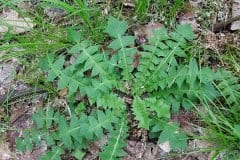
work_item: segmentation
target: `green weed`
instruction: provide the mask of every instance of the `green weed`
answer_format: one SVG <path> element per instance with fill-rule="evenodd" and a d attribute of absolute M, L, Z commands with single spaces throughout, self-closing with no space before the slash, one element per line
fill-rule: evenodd
<path fill-rule="evenodd" d="M 36 114 L 33 119 L 40 130 L 38 132 L 34 129 L 26 132 L 23 140 L 18 139 L 18 148 L 23 151 L 27 148 L 31 150 L 39 144 L 39 139 L 33 138 L 37 135 L 43 135 L 41 139 L 52 143 L 48 144 L 52 149 L 44 157 L 50 158 L 54 155 L 58 157 L 64 153 L 63 147 L 74 153 L 79 150 L 83 153 L 87 143 L 103 137 L 103 130 L 111 135 L 106 146 L 103 146 L 99 155 L 102 159 L 110 159 L 119 158 L 125 155 L 122 149 L 125 145 L 128 130 L 127 123 L 122 121 L 122 117 L 127 117 L 127 105 L 130 105 L 136 121 L 138 121 L 138 128 L 142 128 L 148 130 L 160 143 L 169 142 L 171 149 L 175 151 L 187 148 L 187 135 L 179 129 L 179 124 L 175 122 L 170 124 L 170 111 L 178 112 L 181 106 L 187 111 L 191 109 L 191 103 L 198 103 L 198 96 L 208 95 L 212 101 L 220 95 L 212 83 L 219 75 L 208 68 L 199 69 L 198 65 L 194 57 L 190 57 L 187 49 L 189 45 L 188 41 L 192 40 L 194 36 L 190 25 L 178 25 L 175 31 L 168 33 L 166 29 L 164 28 L 154 32 L 155 36 L 149 39 L 149 43 L 142 46 L 143 51 L 139 51 L 134 47 L 128 47 L 133 45 L 135 41 L 135 37 L 126 34 L 128 27 L 128 23 L 110 17 L 105 32 L 113 39 L 107 47 L 115 51 L 111 57 L 107 51 L 101 51 L 98 45 L 93 44 L 84 38 L 81 32 L 73 30 L 68 30 L 68 38 L 74 45 L 68 49 L 68 55 L 72 55 L 76 57 L 76 61 L 71 65 L 63 67 L 67 55 L 60 55 L 48 54 L 44 57 L 40 59 L 40 64 L 43 71 L 47 72 L 47 81 L 52 82 L 57 82 L 57 89 L 67 88 L 69 93 L 69 97 L 75 97 L 77 92 L 88 98 L 88 102 L 82 102 L 79 109 L 73 110 L 69 113 L 70 121 L 63 115 L 51 109 Z M 121 92 L 132 97 L 132 104 L 126 104 L 122 98 L 117 94 Z M 85 106 L 92 108 L 98 107 L 97 111 L 92 111 L 90 116 L 85 115 L 78 110 L 84 111 Z M 141 54 L 138 66 L 133 66 L 135 53 Z M 50 129 L 54 126 L 59 126 L 46 137 L 46 131 L 42 128 Z M 179 63 L 179 60 L 185 56 L 186 60 Z M 113 150 L 109 152 L 108 148 L 115 146 Z M 74 111 L 80 114 L 80 118 L 75 115 Z M 143 94 L 148 96 L 142 99 Z M 109 118 L 114 117 L 118 119 Z"/>
<path fill-rule="evenodd" d="M 239 58 L 240 49 L 238 47 L 229 45 L 228 47 L 227 45 L 226 51 L 225 53 L 220 55 L 220 59 L 225 63 L 226 63 L 226 67 L 230 70 L 232 71 L 237 75 L 239 72 L 240 74 L 240 56 Z"/>
<path fill-rule="evenodd" d="M 154 36 L 149 39 L 148 43 L 141 46 L 141 52 L 134 46 L 136 37 L 128 35 L 128 23 L 112 17 L 107 21 L 95 7 L 97 6 L 85 1 L 75 0 L 71 2 L 65 2 L 58 0 L 43 0 L 36 6 L 38 10 L 32 14 L 18 10 L 12 1 L 8 2 L 1 1 L 5 5 L 17 10 L 20 14 L 32 17 L 37 26 L 26 34 L 18 35 L 13 35 L 9 32 L 5 34 L 3 40 L 4 44 L 0 46 L 0 50 L 9 53 L 3 55 L 0 60 L 5 60 L 18 56 L 26 66 L 34 65 L 26 72 L 33 77 L 25 80 L 32 83 L 37 77 L 42 83 L 35 82 L 36 85 L 40 85 L 51 93 L 55 94 L 63 88 L 68 90 L 67 98 L 70 106 L 67 112 L 61 112 L 48 106 L 32 116 L 37 127 L 24 131 L 24 137 L 17 140 L 17 148 L 23 152 L 27 149 L 31 151 L 45 140 L 49 149 L 42 159 L 60 159 L 66 151 L 76 158 L 81 159 L 85 154 L 89 142 L 104 139 L 107 132 L 107 144 L 101 147 L 99 155 L 101 159 L 120 159 L 126 154 L 123 149 L 126 145 L 129 129 L 127 120 L 130 109 L 132 115 L 138 123 L 138 127 L 147 130 L 153 139 L 157 139 L 159 143 L 169 142 L 172 151 L 180 151 L 186 149 L 188 137 L 186 133 L 180 129 L 179 123 L 171 122 L 171 112 L 176 113 L 182 108 L 188 111 L 200 103 L 204 106 L 205 112 L 195 107 L 206 124 L 207 139 L 216 143 L 216 157 L 222 153 L 230 153 L 228 157 L 233 156 L 238 157 L 239 145 L 240 118 L 238 114 L 239 110 L 239 79 L 225 70 L 214 71 L 208 67 L 200 67 L 196 57 L 198 56 L 194 49 L 195 44 L 189 43 L 195 38 L 190 25 L 175 25 L 176 16 L 184 5 L 184 1 L 178 0 L 172 2 L 164 0 L 153 3 L 149 0 L 141 1 L 135 1 L 137 15 L 143 22 L 149 16 L 162 21 L 175 29 L 171 32 L 164 28 L 154 31 Z M 43 16 L 43 10 L 46 6 L 64 9 L 68 13 L 62 18 L 67 21 L 67 25 L 54 25 L 45 20 Z M 104 50 L 101 46 L 105 37 L 109 38 L 108 50 Z M 87 99 L 79 103 L 74 98 L 79 93 Z M 233 58 L 231 62 L 236 70 L 239 69 L 237 58 Z M 76 57 L 75 61 L 69 65 L 65 65 L 70 56 Z M 131 102 L 125 102 L 121 94 L 130 97 Z M 123 8 L 118 8 L 119 18 Z M 39 71 L 39 65 L 44 73 Z M 87 113 L 86 108 L 91 109 Z M 137 54 L 140 58 L 136 59 Z M 56 88 L 52 87 L 55 83 Z"/>
<path fill-rule="evenodd" d="M 134 2 L 135 4 L 135 8 L 136 6 L 135 12 L 137 15 L 139 19 L 141 19 L 147 16 L 145 15 L 148 14 L 149 7 L 150 3 L 150 0 L 135 0 Z"/>
<path fill-rule="evenodd" d="M 220 157 L 224 157 L 224 159 L 237 159 L 240 157 L 239 152 L 240 149 L 239 144 L 240 140 L 239 133 L 240 115 L 239 117 L 240 92 L 239 78 L 235 77 L 231 72 L 222 70 L 222 76 L 217 80 L 221 82 L 215 85 L 220 94 L 220 98 L 214 101 L 210 100 L 208 95 L 203 96 L 199 97 L 203 106 L 204 106 L 204 111 L 200 111 L 198 109 L 198 114 L 202 117 L 204 122 L 206 125 L 205 131 L 207 135 L 203 137 L 217 146 L 211 150 L 215 150 L 215 154 L 212 158 Z"/>
<path fill-rule="evenodd" d="M 162 23 L 167 26 L 170 26 L 174 28 L 176 24 L 176 17 L 180 11 L 184 8 L 185 2 L 186 1 L 180 0 L 171 1 L 165 0 L 159 0 L 161 1 L 157 1 L 151 2 L 148 8 L 148 12 L 149 13 L 145 14 L 145 19 L 150 20 L 158 21 Z"/>
<path fill-rule="evenodd" d="M 91 5 L 91 8 L 87 7 L 90 5 L 87 1 L 78 0 L 74 0 L 73 3 L 69 3 L 63 2 L 59 0 L 44 0 L 39 4 L 45 7 L 49 6 L 62 9 L 66 11 L 67 13 L 65 19 L 71 20 L 73 24 L 71 25 L 73 26 L 76 24 L 79 26 L 78 22 L 82 24 L 82 29 L 89 34 L 85 34 L 85 35 L 89 35 L 91 39 L 95 41 L 100 42 L 104 39 L 102 32 L 106 23 L 106 21 L 102 15 L 101 17 L 101 12 L 99 11 L 95 5 Z M 82 22 L 80 21 L 78 20 L 82 20 Z"/>

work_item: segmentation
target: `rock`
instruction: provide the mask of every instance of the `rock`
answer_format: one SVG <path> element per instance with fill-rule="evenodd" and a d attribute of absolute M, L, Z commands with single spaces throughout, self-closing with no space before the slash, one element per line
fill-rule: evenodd
<path fill-rule="evenodd" d="M 57 19 L 62 17 L 66 15 L 66 11 L 62 9 L 58 8 L 51 7 L 47 7 L 44 9 L 44 13 L 51 19 Z"/>
<path fill-rule="evenodd" d="M 166 142 L 159 144 L 159 146 L 164 152 L 169 153 L 171 150 L 169 141 L 166 141 Z"/>
<path fill-rule="evenodd" d="M 0 145 L 0 155 L 1 155 L 0 159 L 3 160 L 8 160 L 16 158 L 12 155 L 14 155 L 10 150 L 9 145 L 8 147 L 8 143 L 3 144 L 2 142 Z"/>
<path fill-rule="evenodd" d="M 232 7 L 232 17 L 235 17 L 240 16 L 240 0 L 233 0 Z M 240 28 L 240 21 L 236 21 L 234 22 L 233 22 L 231 26 L 231 30 L 239 30 Z"/>
<path fill-rule="evenodd" d="M 136 29 L 134 29 L 134 34 L 136 38 L 136 44 L 139 46 L 147 42 L 149 38 L 153 37 L 153 31 L 155 30 L 159 30 L 163 25 L 161 23 L 157 23 L 151 22 L 153 23 L 148 23 L 148 24 L 136 27 Z"/>
<path fill-rule="evenodd" d="M 0 35 L 2 32 L 2 34 L 10 31 L 11 33 L 16 34 L 23 33 L 32 29 L 35 25 L 31 19 L 26 17 L 19 17 L 19 15 L 15 10 L 9 9 L 4 9 L 1 15 L 0 16 Z"/>
<path fill-rule="evenodd" d="M 190 0 L 189 3 L 194 7 L 199 7 L 199 4 L 203 1 L 201 0 Z"/>
<path fill-rule="evenodd" d="M 16 73 L 14 64 L 10 63 L 7 63 L 0 66 L 0 87 L 5 84 L 10 83 L 15 77 Z"/>
<path fill-rule="evenodd" d="M 155 30 L 159 30 L 163 25 L 161 23 L 157 23 L 151 22 L 153 23 L 149 23 L 145 25 L 137 27 L 134 31 L 134 35 L 137 37 L 144 37 L 148 38 L 153 36 L 153 31 Z"/>

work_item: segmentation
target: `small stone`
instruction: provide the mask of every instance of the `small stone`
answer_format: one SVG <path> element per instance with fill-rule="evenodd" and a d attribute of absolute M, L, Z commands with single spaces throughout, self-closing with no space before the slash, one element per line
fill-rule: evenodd
<path fill-rule="evenodd" d="M 1 15 L 0 16 L 1 21 L 0 28 L 0 33 L 5 33 L 9 31 L 12 33 L 16 34 L 23 33 L 32 29 L 36 24 L 34 24 L 32 20 L 29 18 L 23 17 L 19 17 L 19 15 L 15 10 L 9 9 L 4 9 Z"/>
<path fill-rule="evenodd" d="M 4 64 L 0 66 L 0 86 L 4 85 L 5 84 L 10 83 L 14 78 L 16 73 L 14 64 L 8 63 L 6 64 Z"/>
<path fill-rule="evenodd" d="M 159 146 L 164 152 L 169 153 L 171 150 L 169 141 L 166 141 L 166 142 L 159 144 Z"/>
<path fill-rule="evenodd" d="M 62 17 L 66 15 L 66 11 L 62 9 L 50 7 L 47 7 L 44 9 L 44 13 L 51 19 L 53 19 Z"/>

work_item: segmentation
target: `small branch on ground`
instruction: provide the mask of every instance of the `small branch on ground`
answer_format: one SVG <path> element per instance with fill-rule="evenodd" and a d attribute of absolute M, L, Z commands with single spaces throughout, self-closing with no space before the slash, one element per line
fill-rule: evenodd
<path fill-rule="evenodd" d="M 23 99 L 21 98 L 27 97 L 32 95 L 45 93 L 45 91 L 41 89 L 27 89 L 25 90 L 20 90 L 22 91 L 14 90 L 13 90 L 4 95 L 1 95 L 0 98 L 0 105 L 2 105 L 7 102 L 9 103 L 14 101 L 18 99 Z"/>

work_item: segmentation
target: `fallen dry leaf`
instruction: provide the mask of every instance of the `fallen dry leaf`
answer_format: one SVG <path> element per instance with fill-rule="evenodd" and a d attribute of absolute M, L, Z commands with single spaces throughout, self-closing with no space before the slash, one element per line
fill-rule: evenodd
<path fill-rule="evenodd" d="M 19 14 L 15 11 L 11 9 L 6 9 L 4 10 L 3 11 L 1 16 L 0 14 L 0 33 L 5 33 L 9 31 L 12 33 L 16 34 L 25 32 L 31 30 L 35 25 L 31 19 L 29 18 L 23 18 L 19 17 Z"/>
<path fill-rule="evenodd" d="M 89 144 L 88 149 L 88 151 L 85 157 L 82 159 L 87 160 L 97 159 L 99 153 L 101 148 L 105 145 L 107 144 L 108 136 L 109 135 L 105 135 L 101 140 L 98 140 Z"/>
<path fill-rule="evenodd" d="M 64 87 L 66 88 L 61 89 L 59 92 L 59 96 L 61 97 L 65 97 L 68 93 L 68 88 Z"/>
<path fill-rule="evenodd" d="M 154 158 L 150 158 L 153 157 L 155 158 L 156 155 L 152 155 L 154 154 L 149 152 L 151 152 L 153 147 L 152 146 L 148 146 L 147 148 L 147 142 L 141 142 L 133 140 L 127 140 L 127 147 L 126 145 L 125 150 L 127 154 L 123 159 L 124 160 L 140 159 L 149 160 Z M 148 152 L 148 157 L 145 156 L 146 152 Z M 149 150 L 151 151 L 148 151 Z M 151 153 L 151 156 L 150 155 Z"/>
<path fill-rule="evenodd" d="M 20 155 L 20 160 L 37 160 L 42 156 L 43 156 L 47 149 L 47 146 L 45 142 L 42 142 L 40 147 L 39 147 L 35 149 L 31 152 L 27 150 L 21 157 Z"/>
<path fill-rule="evenodd" d="M 13 108 L 15 107 L 11 108 L 11 112 L 10 123 L 12 124 L 17 121 L 20 117 L 25 116 L 26 113 L 28 112 L 29 108 L 25 107 Z"/>
<path fill-rule="evenodd" d="M 139 61 L 141 57 L 141 54 L 136 54 L 135 53 L 134 58 L 132 65 L 133 68 L 137 68 L 139 64 Z"/>
<path fill-rule="evenodd" d="M 171 120 L 180 124 L 181 127 L 185 130 L 190 132 L 192 131 L 193 123 L 194 121 L 195 123 L 197 118 L 196 115 L 192 112 L 187 112 L 182 109 L 181 109 L 178 114 L 172 114 L 171 116 Z"/>

